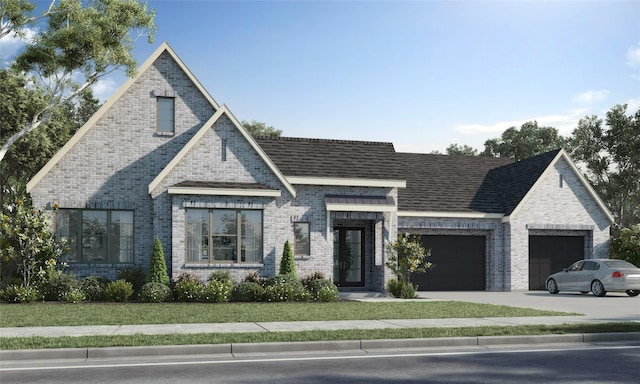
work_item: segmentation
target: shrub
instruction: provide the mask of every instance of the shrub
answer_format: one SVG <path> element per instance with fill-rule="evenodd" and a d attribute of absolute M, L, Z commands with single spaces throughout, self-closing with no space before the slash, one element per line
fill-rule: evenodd
<path fill-rule="evenodd" d="M 74 275 L 69 273 L 62 273 L 61 271 L 58 273 L 52 274 L 48 279 L 41 282 L 40 285 L 40 289 L 45 301 L 59 301 L 64 300 L 64 296 L 71 291 L 79 289 L 79 284 Z"/>
<path fill-rule="evenodd" d="M 296 276 L 296 270 L 294 258 L 292 248 L 288 240 L 287 240 L 284 245 L 283 255 L 281 260 L 279 274 L 282 275 L 289 275 Z"/>
<path fill-rule="evenodd" d="M 118 302 L 123 302 L 130 298 L 133 294 L 133 285 L 129 282 L 123 279 L 119 279 L 119 280 L 109 283 L 106 288 L 106 298 L 111 301 Z"/>
<path fill-rule="evenodd" d="M 0 291 L 0 300 L 10 303 L 28 303 L 35 302 L 38 298 L 39 293 L 36 288 L 30 286 L 26 287 L 19 285 L 10 285 Z"/>
<path fill-rule="evenodd" d="M 387 244 L 385 247 L 388 255 L 387 261 L 385 264 L 394 274 L 400 283 L 390 283 L 394 285 L 389 291 L 394 297 L 409 298 L 414 298 L 416 288 L 411 281 L 412 274 L 425 272 L 427 270 L 435 266 L 426 260 L 431 254 L 430 249 L 424 248 L 418 236 L 407 233 L 399 237 L 396 242 Z"/>
<path fill-rule="evenodd" d="M 167 271 L 166 262 L 161 241 L 156 236 L 150 260 L 149 269 L 146 276 L 146 283 L 155 282 L 163 284 L 169 287 L 170 280 Z"/>
<path fill-rule="evenodd" d="M 417 297 L 415 288 L 413 284 L 404 282 L 403 280 L 393 279 L 388 282 L 387 287 L 388 292 L 394 297 L 399 298 L 408 299 Z"/>
<path fill-rule="evenodd" d="M 214 303 L 225 302 L 229 301 L 230 294 L 233 288 L 233 282 L 229 280 L 223 281 L 213 279 L 208 281 L 208 282 L 202 291 L 199 301 L 204 302 L 210 302 Z"/>
<path fill-rule="evenodd" d="M 311 274 L 300 279 L 301 282 L 303 286 L 307 289 L 309 289 L 309 285 L 315 280 L 321 280 L 325 279 L 324 275 L 321 271 L 316 271 Z"/>
<path fill-rule="evenodd" d="M 232 283 L 233 285 L 233 280 L 231 276 L 231 272 L 228 270 L 217 270 L 212 272 L 208 279 L 208 282 L 215 281 L 226 283 Z"/>
<path fill-rule="evenodd" d="M 166 301 L 170 301 L 172 298 L 172 294 L 171 290 L 167 285 L 157 282 L 149 282 L 142 286 L 139 293 L 138 297 L 140 301 L 144 302 L 153 303 L 157 303 Z"/>
<path fill-rule="evenodd" d="M 237 285 L 232 289 L 230 297 L 230 301 L 237 302 L 256 302 L 261 300 L 264 294 L 264 289 L 261 285 L 256 282 L 249 281 L 245 281 Z"/>
<path fill-rule="evenodd" d="M 316 301 L 327 302 L 335 301 L 339 300 L 338 289 L 333 282 L 327 279 L 315 279 L 309 283 L 307 288 L 311 295 L 311 298 Z"/>
<path fill-rule="evenodd" d="M 80 283 L 80 288 L 84 291 L 85 299 L 91 301 L 104 301 L 106 298 L 106 288 L 110 281 L 106 278 L 94 276 L 90 276 L 83 279 Z"/>
<path fill-rule="evenodd" d="M 179 276 L 174 288 L 174 297 L 176 301 L 191 302 L 195 302 L 199 300 L 202 295 L 204 289 L 204 285 L 200 281 L 199 279 L 192 275 L 187 273 L 184 273 Z"/>
<path fill-rule="evenodd" d="M 68 303 L 77 303 L 82 301 L 86 299 L 84 293 L 81 288 L 77 287 L 76 287 L 65 293 L 62 299 Z"/>
<path fill-rule="evenodd" d="M 269 279 L 265 283 L 263 301 L 272 302 L 299 301 L 303 301 L 310 300 L 311 296 L 309 292 L 305 290 L 300 281 L 295 276 L 289 275 L 278 275 Z"/>
<path fill-rule="evenodd" d="M 261 285 L 264 283 L 264 279 L 255 271 L 253 271 L 249 273 L 244 277 L 243 282 L 251 282 L 256 283 Z"/>
<path fill-rule="evenodd" d="M 131 284 L 135 294 L 140 290 L 140 289 L 146 282 L 146 276 L 144 270 L 139 266 L 130 266 L 118 271 L 118 280 L 125 280 Z"/>

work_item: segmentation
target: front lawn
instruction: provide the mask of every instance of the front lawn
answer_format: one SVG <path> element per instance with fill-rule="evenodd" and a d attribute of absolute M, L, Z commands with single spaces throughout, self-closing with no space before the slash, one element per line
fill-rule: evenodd
<path fill-rule="evenodd" d="M 448 301 L 364 302 L 343 301 L 326 303 L 220 303 L 216 304 L 194 303 L 160 303 L 156 304 L 130 303 L 91 303 L 71 304 L 55 302 L 24 304 L 0 304 L 0 327 L 72 326 L 91 325 L 210 323 L 243 322 L 268 322 L 301 321 L 403 319 L 513 317 L 575 315 L 575 314 L 496 305 Z"/>

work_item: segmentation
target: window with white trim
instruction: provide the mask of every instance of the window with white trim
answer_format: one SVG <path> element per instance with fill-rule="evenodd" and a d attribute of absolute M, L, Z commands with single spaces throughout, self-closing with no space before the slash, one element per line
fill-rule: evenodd
<path fill-rule="evenodd" d="M 211 209 L 186 209 L 186 264 L 239 263 L 263 263 L 263 216 L 261 210 Z"/>
<path fill-rule="evenodd" d="M 156 97 L 157 110 L 156 119 L 157 125 L 156 129 L 158 133 L 173 134 L 175 131 L 175 98 L 171 97 Z"/>
<path fill-rule="evenodd" d="M 310 222 L 295 222 L 294 225 L 294 256 L 310 256 Z"/>
<path fill-rule="evenodd" d="M 56 212 L 55 223 L 55 231 L 57 239 L 64 242 L 69 252 L 65 253 L 65 261 L 72 263 L 133 263 L 134 241 L 133 211 L 116 210 L 61 209 Z"/>

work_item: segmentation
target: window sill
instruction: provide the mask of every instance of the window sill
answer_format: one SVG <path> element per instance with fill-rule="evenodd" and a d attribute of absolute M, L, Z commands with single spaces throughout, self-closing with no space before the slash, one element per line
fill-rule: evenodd
<path fill-rule="evenodd" d="M 168 132 L 156 131 L 154 134 L 154 136 L 159 137 L 171 137 L 175 136 L 175 132 Z"/>

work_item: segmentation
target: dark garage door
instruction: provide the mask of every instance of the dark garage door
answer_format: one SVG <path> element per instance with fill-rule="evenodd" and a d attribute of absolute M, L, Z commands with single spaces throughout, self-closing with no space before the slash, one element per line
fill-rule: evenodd
<path fill-rule="evenodd" d="M 415 274 L 412 278 L 413 283 L 418 285 L 418 290 L 422 291 L 435 290 L 443 291 L 480 290 L 485 290 L 485 236 L 464 236 L 446 235 L 438 236 L 426 235 L 421 237 L 422 242 L 425 247 L 431 249 L 431 256 L 428 260 L 435 264 L 434 268 L 422 274 Z"/>
<path fill-rule="evenodd" d="M 551 274 L 559 271 L 576 261 L 584 258 L 584 236 L 529 236 L 529 290 L 538 290 L 545 289 L 545 280 Z"/>

